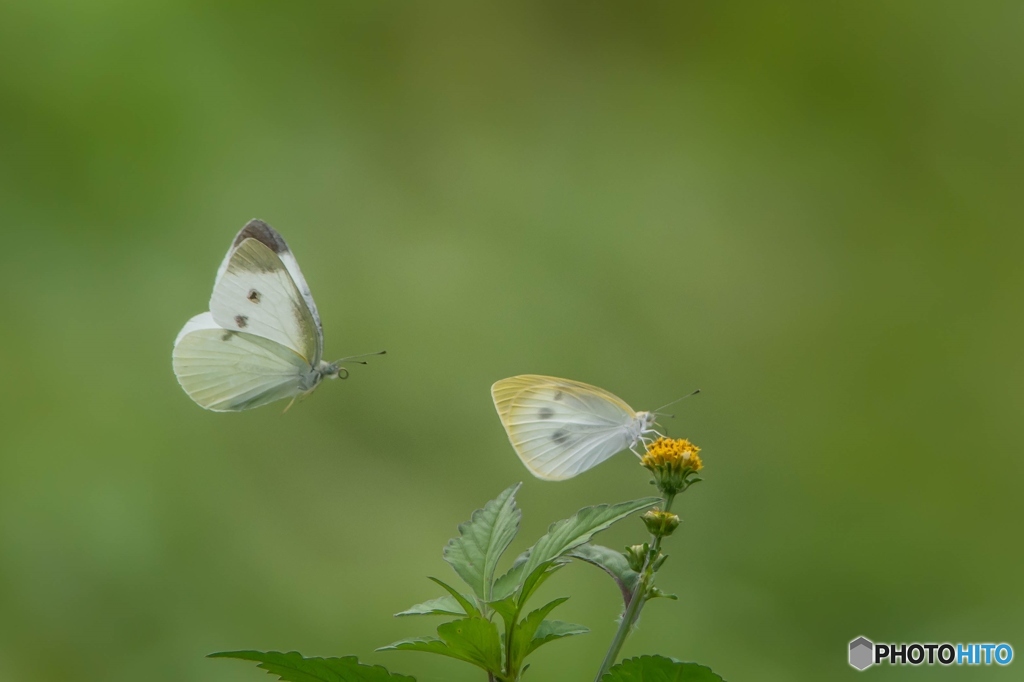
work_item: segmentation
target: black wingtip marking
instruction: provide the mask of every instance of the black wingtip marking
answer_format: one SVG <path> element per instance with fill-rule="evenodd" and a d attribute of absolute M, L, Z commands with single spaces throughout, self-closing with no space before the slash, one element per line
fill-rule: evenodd
<path fill-rule="evenodd" d="M 266 246 L 277 254 L 287 253 L 289 250 L 287 245 L 279 233 L 266 223 L 257 219 L 253 219 L 248 222 L 237 235 L 233 243 L 233 247 L 236 247 L 246 239 L 250 238 L 255 239 Z"/>

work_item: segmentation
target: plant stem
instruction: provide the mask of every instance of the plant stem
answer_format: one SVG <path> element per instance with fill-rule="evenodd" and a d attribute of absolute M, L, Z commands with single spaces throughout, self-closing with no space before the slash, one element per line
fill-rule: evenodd
<path fill-rule="evenodd" d="M 505 636 L 506 640 L 505 645 L 506 656 L 505 671 L 507 676 L 512 676 L 512 641 L 514 628 L 516 624 L 517 615 L 512 618 L 512 626 L 508 627 Z"/>
<path fill-rule="evenodd" d="M 659 555 L 663 538 L 652 535 L 648 554 L 639 579 L 624 613 L 618 629 L 594 682 L 599 682 L 617 660 L 625 641 L 629 634 L 632 626 L 636 621 L 643 606 L 646 601 L 646 594 L 653 580 L 654 574 L 652 563 Z M 669 512 L 675 495 L 664 494 L 663 511 Z"/>

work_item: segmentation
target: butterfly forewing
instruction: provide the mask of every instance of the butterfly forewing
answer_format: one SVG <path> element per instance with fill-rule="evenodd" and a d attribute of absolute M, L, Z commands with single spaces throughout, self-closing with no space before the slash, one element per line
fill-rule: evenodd
<path fill-rule="evenodd" d="M 216 281 L 210 303 L 210 311 L 216 324 L 226 329 L 258 336 L 286 347 L 299 355 L 309 367 L 318 367 L 321 357 L 322 345 L 319 328 L 313 315 L 287 268 L 275 252 L 258 239 L 246 238 L 229 253 L 226 265 Z"/>
<path fill-rule="evenodd" d="M 203 313 L 188 322 L 176 341 L 173 353 L 173 367 L 180 384 L 192 399 L 202 407 L 215 411 L 239 411 L 294 396 L 310 388 L 311 369 L 301 356 L 281 344 L 252 334 L 225 329 L 216 323 L 210 313 Z"/>
<path fill-rule="evenodd" d="M 515 450 L 523 462 L 534 475 L 547 480 L 562 480 L 579 474 L 632 445 L 636 413 L 623 401 L 605 390 L 580 382 L 536 375 L 523 375 L 498 381 L 492 388 L 492 396 L 504 427 Z"/>
<path fill-rule="evenodd" d="M 280 258 L 305 302 L 315 323 L 322 347 L 323 334 L 320 317 L 309 287 L 294 256 L 282 236 L 273 228 L 262 220 L 254 219 L 248 222 L 238 233 L 234 239 L 232 245 L 218 269 L 217 280 L 221 278 L 228 266 L 234 249 L 247 239 L 256 239 L 273 252 Z"/>

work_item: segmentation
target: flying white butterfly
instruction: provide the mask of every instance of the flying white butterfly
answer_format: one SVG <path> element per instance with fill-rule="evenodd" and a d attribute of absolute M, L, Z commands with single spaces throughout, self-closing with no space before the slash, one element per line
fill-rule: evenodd
<path fill-rule="evenodd" d="M 285 241 L 272 227 L 259 220 L 252 220 L 238 233 L 218 271 L 210 301 L 210 310 L 189 320 L 174 341 L 173 368 L 180 385 L 197 404 L 212 411 L 239 411 L 311 393 L 324 378 L 345 378 L 348 373 L 340 364 L 355 358 L 329 363 L 322 360 L 323 336 L 320 318 L 308 286 Z"/>
<path fill-rule="evenodd" d="M 525 466 L 538 478 L 554 481 L 568 479 L 592 468 L 627 448 L 632 450 L 650 434 L 660 435 L 654 428 L 657 412 L 637 412 L 617 396 L 600 388 L 577 381 L 540 375 L 521 375 L 500 380 L 492 386 L 491 393 L 498 414 L 513 447 Z"/>

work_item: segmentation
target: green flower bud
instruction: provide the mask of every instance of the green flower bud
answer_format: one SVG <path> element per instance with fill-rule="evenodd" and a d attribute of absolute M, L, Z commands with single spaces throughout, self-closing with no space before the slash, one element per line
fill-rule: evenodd
<path fill-rule="evenodd" d="M 679 526 L 680 520 L 678 516 L 672 513 L 663 511 L 656 509 L 652 509 L 643 514 L 641 518 L 650 533 L 656 537 L 668 537 Z"/>
<path fill-rule="evenodd" d="M 626 547 L 624 554 L 630 567 L 633 571 L 639 572 L 643 569 L 649 550 L 649 545 L 646 543 Z"/>

